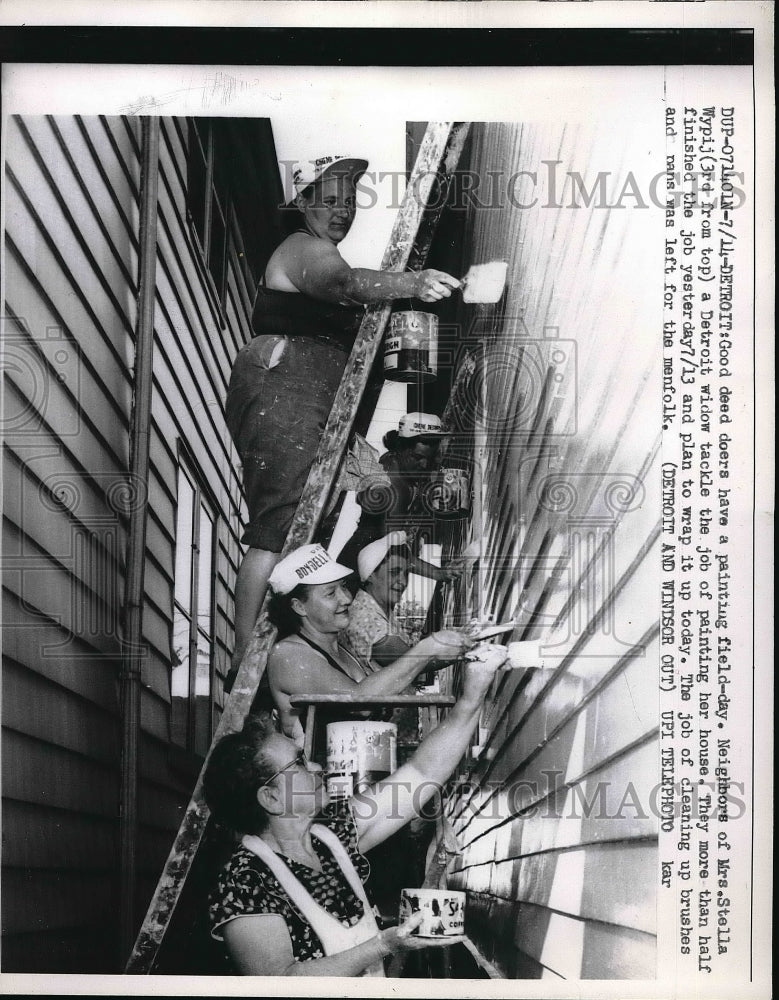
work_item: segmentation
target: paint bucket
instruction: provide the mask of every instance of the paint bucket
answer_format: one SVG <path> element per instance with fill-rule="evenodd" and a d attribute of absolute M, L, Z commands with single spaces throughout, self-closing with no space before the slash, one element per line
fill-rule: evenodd
<path fill-rule="evenodd" d="M 425 503 L 436 517 L 451 515 L 462 517 L 464 513 L 471 509 L 471 478 L 465 470 L 449 467 L 440 468 L 435 478 L 425 491 Z"/>
<path fill-rule="evenodd" d="M 466 893 L 460 891 L 443 889 L 405 888 L 401 892 L 399 914 L 401 924 L 406 921 L 416 912 L 422 912 L 424 918 L 419 928 L 411 932 L 413 936 L 426 937 L 448 937 L 462 935 L 464 931 Z"/>
<path fill-rule="evenodd" d="M 335 798 L 349 797 L 362 788 L 386 777 L 397 768 L 397 726 L 392 723 L 357 720 L 332 723 L 327 725 L 327 782 L 329 794 Z"/>
<path fill-rule="evenodd" d="M 394 312 L 391 317 L 389 330 L 386 337 L 384 355 L 384 375 L 386 379 L 401 382 L 424 382 L 433 380 L 437 377 L 438 345 L 438 317 L 431 313 L 409 310 Z"/>

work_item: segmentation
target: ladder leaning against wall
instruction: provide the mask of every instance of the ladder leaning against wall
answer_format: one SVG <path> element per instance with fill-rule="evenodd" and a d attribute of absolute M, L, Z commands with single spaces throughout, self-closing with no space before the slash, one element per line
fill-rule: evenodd
<path fill-rule="evenodd" d="M 282 554 L 311 541 L 331 492 L 390 312 L 389 302 L 368 307 L 355 342 Z M 469 129 L 469 123 L 440 122 L 429 123 L 380 267 L 388 271 L 417 270 L 423 268 Z M 202 793 L 202 769 L 124 971 L 131 974 L 153 973 L 159 951 L 205 832 L 209 814 Z M 276 633 L 262 609 L 221 716 L 212 744 L 229 732 L 240 730 L 253 702 Z"/>

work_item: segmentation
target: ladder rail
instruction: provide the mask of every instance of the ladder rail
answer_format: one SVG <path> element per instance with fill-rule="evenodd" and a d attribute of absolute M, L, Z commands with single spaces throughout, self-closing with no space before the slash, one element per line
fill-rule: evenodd
<path fill-rule="evenodd" d="M 281 555 L 310 541 L 325 507 L 345 451 L 356 414 L 392 307 L 386 302 L 368 307 L 333 403 L 331 412 Z M 440 190 L 432 208 L 426 207 L 437 184 L 448 190 L 468 133 L 470 122 L 430 122 L 428 126 L 381 264 L 381 270 L 404 271 L 411 259 L 415 270 L 422 267 L 445 202 Z M 201 791 L 206 762 L 206 758 L 125 968 L 127 974 L 150 974 L 210 817 Z M 264 603 L 212 740 L 211 747 L 224 735 L 240 729 L 249 712 L 277 632 L 268 620 Z"/>

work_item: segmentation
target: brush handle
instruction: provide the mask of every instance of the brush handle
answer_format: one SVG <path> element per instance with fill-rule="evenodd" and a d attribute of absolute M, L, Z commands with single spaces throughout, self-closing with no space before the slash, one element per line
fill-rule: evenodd
<path fill-rule="evenodd" d="M 479 641 L 483 640 L 504 634 L 513 630 L 516 622 L 512 621 L 503 624 L 486 626 L 476 634 L 475 638 Z"/>

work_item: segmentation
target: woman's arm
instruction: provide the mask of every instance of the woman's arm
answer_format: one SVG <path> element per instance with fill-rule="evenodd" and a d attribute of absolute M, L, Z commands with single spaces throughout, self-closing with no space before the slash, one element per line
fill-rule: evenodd
<path fill-rule="evenodd" d="M 473 646 L 473 640 L 463 633 L 453 630 L 443 630 L 424 639 L 389 666 L 365 678 L 359 684 L 329 665 L 321 656 L 301 643 L 281 643 L 276 645 L 269 656 L 268 671 L 271 689 L 289 697 L 298 694 L 324 694 L 350 692 L 373 695 L 388 695 L 397 694 L 434 660 L 452 662 Z"/>
<path fill-rule="evenodd" d="M 408 561 L 408 571 L 424 577 L 432 579 L 438 582 L 445 582 L 459 578 L 463 571 L 463 560 L 456 558 L 450 559 L 444 566 L 438 567 L 421 559 L 413 554 Z"/>
<path fill-rule="evenodd" d="M 374 695 L 390 695 L 397 694 L 410 684 L 416 676 L 435 662 L 440 666 L 458 659 L 473 646 L 474 642 L 468 635 L 456 630 L 441 630 L 422 640 L 389 665 L 365 678 L 358 685 L 360 693 Z"/>
<path fill-rule="evenodd" d="M 295 961 L 289 931 L 283 917 L 278 914 L 259 914 L 234 918 L 223 926 L 223 937 L 231 958 L 238 972 L 243 975 L 268 976 L 321 976 L 354 977 L 387 956 L 403 951 L 419 950 L 426 947 L 442 947 L 463 941 L 461 937 L 432 941 L 411 936 L 411 931 L 421 922 L 422 914 L 416 915 L 399 927 L 380 931 L 375 937 L 337 954 L 301 962 Z"/>
<path fill-rule="evenodd" d="M 347 305 L 364 304 L 401 298 L 417 298 L 427 302 L 434 302 L 450 295 L 452 290 L 460 287 L 460 281 L 444 272 L 430 269 L 416 272 L 392 272 L 350 267 L 342 257 L 336 247 L 325 240 L 302 233 L 289 237 L 278 251 L 274 262 L 278 270 L 302 293 L 318 299 Z"/>
<path fill-rule="evenodd" d="M 416 816 L 421 808 L 451 775 L 467 748 L 479 715 L 484 697 L 499 666 L 506 660 L 506 649 L 495 646 L 495 654 L 482 661 L 467 662 L 465 667 L 463 693 L 444 720 L 425 739 L 411 758 L 387 779 L 358 795 L 352 800 L 360 850 L 364 852 L 382 842 Z"/>
<path fill-rule="evenodd" d="M 234 918 L 223 927 L 223 937 L 231 958 L 239 973 L 243 975 L 278 976 L 308 975 L 313 976 L 357 976 L 370 966 L 389 954 L 389 949 L 382 940 L 380 935 L 336 955 L 301 962 L 295 961 L 288 926 L 280 914 L 261 914 Z"/>
<path fill-rule="evenodd" d="M 408 572 L 413 573 L 426 578 L 438 581 L 443 579 L 443 570 L 433 564 L 421 559 L 419 556 L 412 554 L 408 560 Z"/>
<path fill-rule="evenodd" d="M 371 658 L 377 662 L 382 668 L 388 667 L 409 651 L 411 647 L 398 635 L 391 634 L 386 636 L 378 641 L 373 643 L 371 653 Z"/>

